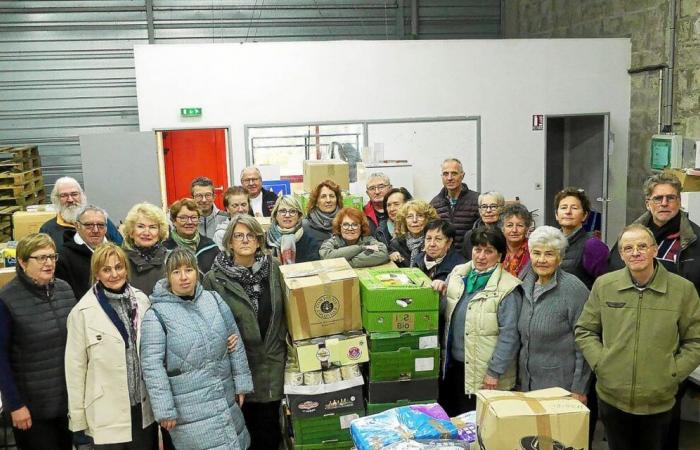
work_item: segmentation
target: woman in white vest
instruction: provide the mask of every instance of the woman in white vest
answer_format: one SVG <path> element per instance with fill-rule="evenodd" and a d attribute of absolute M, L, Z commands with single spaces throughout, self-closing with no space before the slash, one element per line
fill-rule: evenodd
<path fill-rule="evenodd" d="M 517 326 L 522 302 L 519 280 L 504 270 L 501 263 L 507 251 L 506 241 L 501 231 L 495 227 L 491 229 L 481 228 L 474 230 L 470 237 L 472 248 L 472 260 L 454 268 L 445 283 L 435 286 L 444 296 L 443 367 L 439 396 L 439 402 L 451 417 L 475 408 L 476 400 L 474 394 L 481 389 L 511 390 L 516 384 L 516 362 L 520 344 Z"/>

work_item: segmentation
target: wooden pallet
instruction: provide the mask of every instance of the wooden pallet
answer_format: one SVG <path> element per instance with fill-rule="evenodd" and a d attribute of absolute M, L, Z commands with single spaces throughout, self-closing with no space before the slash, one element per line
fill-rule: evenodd
<path fill-rule="evenodd" d="M 20 172 L 27 171 L 35 169 L 40 169 L 41 165 L 40 157 L 36 156 L 36 157 L 4 161 L 0 162 L 0 171 L 9 171 Z"/>
<path fill-rule="evenodd" d="M 0 196 L 0 205 L 5 206 L 24 206 L 29 205 L 40 204 L 44 202 L 45 196 L 45 192 L 42 184 L 40 188 L 33 191 L 23 192 L 19 195 L 15 196 L 4 195 Z"/>
<path fill-rule="evenodd" d="M 0 198 L 9 197 L 17 198 L 22 196 L 26 193 L 32 193 L 37 191 L 43 188 L 43 178 L 34 178 L 36 179 L 31 179 L 22 184 L 18 185 L 0 185 Z"/>
<path fill-rule="evenodd" d="M 30 181 L 42 178 L 42 170 L 38 168 L 22 172 L 4 172 L 0 173 L 0 186 L 23 185 Z"/>

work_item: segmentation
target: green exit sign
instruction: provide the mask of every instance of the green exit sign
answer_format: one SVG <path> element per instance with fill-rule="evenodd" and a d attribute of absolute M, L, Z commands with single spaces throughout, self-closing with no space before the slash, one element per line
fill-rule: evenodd
<path fill-rule="evenodd" d="M 196 107 L 191 107 L 187 108 L 181 108 L 180 111 L 182 117 L 198 117 L 202 115 L 202 108 Z"/>

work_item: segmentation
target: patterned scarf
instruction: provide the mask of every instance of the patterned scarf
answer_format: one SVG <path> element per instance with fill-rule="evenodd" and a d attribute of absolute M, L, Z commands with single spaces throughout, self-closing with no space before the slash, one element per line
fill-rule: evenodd
<path fill-rule="evenodd" d="M 178 234 L 177 230 L 173 229 L 171 233 L 172 238 L 179 247 L 190 249 L 195 254 L 200 242 L 200 235 L 197 230 L 192 238 L 185 238 Z"/>
<path fill-rule="evenodd" d="M 267 235 L 267 242 L 270 247 L 276 250 L 282 264 L 291 264 L 295 263 L 296 247 L 296 243 L 300 240 L 303 235 L 303 229 L 301 225 L 301 221 L 299 221 L 295 227 L 288 229 L 280 227 L 277 222 L 273 220 Z"/>
<path fill-rule="evenodd" d="M 328 232 L 332 232 L 332 223 L 338 211 L 337 205 L 333 212 L 329 213 L 325 213 L 321 211 L 318 207 L 313 208 L 308 215 L 308 219 L 313 227 L 313 228 L 324 231 Z"/>
<path fill-rule="evenodd" d="M 156 256 L 160 249 L 162 245 L 162 241 L 157 241 L 153 246 L 149 247 L 140 247 L 136 245 L 133 245 L 133 249 L 147 262 Z"/>
<path fill-rule="evenodd" d="M 239 283 L 246 293 L 249 298 L 257 318 L 262 292 L 262 282 L 269 279 L 270 271 L 270 265 L 269 258 L 260 252 L 256 257 L 256 261 L 251 268 L 246 267 L 236 264 L 233 257 L 226 254 L 226 252 L 220 252 L 215 259 L 213 266 L 220 269 L 230 278 L 234 281 Z"/>
<path fill-rule="evenodd" d="M 422 251 L 424 244 L 424 239 L 425 235 L 423 234 L 417 237 L 415 237 L 408 232 L 406 235 L 406 242 L 408 247 L 411 252 L 410 261 L 410 267 L 415 267 L 415 258 L 418 253 Z"/>
<path fill-rule="evenodd" d="M 529 254 L 529 248 L 527 239 L 517 252 L 513 253 L 509 251 L 507 252 L 503 263 L 503 267 L 507 272 L 516 277 L 517 277 L 521 270 L 526 266 L 530 259 Z"/>

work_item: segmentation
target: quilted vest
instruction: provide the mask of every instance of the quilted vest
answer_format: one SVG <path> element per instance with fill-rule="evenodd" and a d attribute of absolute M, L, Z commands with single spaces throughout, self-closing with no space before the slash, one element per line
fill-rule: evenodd
<path fill-rule="evenodd" d="M 592 233 L 586 232 L 582 227 L 578 230 L 568 237 L 568 246 L 566 250 L 560 266 L 562 270 L 576 276 L 580 280 L 587 286 L 590 291 L 595 280 L 584 268 L 583 263 L 583 255 L 586 242 L 593 237 Z"/>
<path fill-rule="evenodd" d="M 465 395 L 473 394 L 481 388 L 483 379 L 486 374 L 489 362 L 497 343 L 499 331 L 497 313 L 500 302 L 520 284 L 520 280 L 514 277 L 502 269 L 503 265 L 499 264 L 491 276 L 484 289 L 476 294 L 469 302 L 465 323 L 464 351 L 465 373 Z M 473 268 L 472 261 L 455 267 L 450 277 L 446 295 L 446 316 L 445 337 L 449 332 L 452 315 L 463 294 L 465 287 L 463 279 Z M 516 378 L 516 365 L 515 361 L 499 379 L 497 388 L 501 390 L 510 390 L 515 386 Z M 447 338 L 443 347 L 447 349 Z"/>

